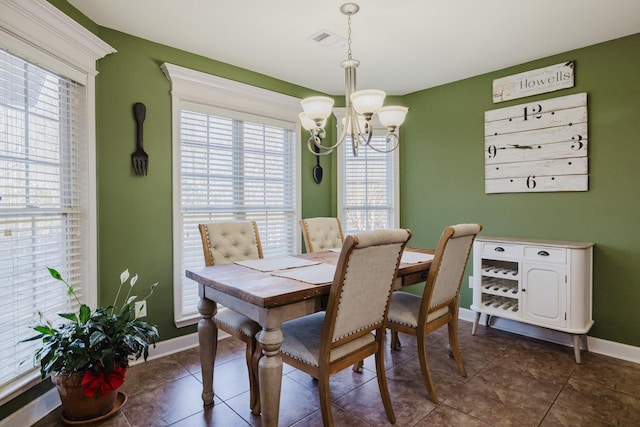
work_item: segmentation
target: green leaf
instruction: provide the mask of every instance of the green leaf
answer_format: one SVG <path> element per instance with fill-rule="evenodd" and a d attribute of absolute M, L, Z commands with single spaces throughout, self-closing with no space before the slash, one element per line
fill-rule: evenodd
<path fill-rule="evenodd" d="M 80 324 L 85 325 L 91 316 L 91 311 L 90 309 L 87 305 L 83 304 L 80 307 L 79 311 L 80 319 Z"/>
<path fill-rule="evenodd" d="M 75 313 L 58 313 L 59 316 L 66 319 L 76 323 L 78 323 L 78 318 Z"/>
<path fill-rule="evenodd" d="M 91 335 L 89 340 L 90 342 L 90 347 L 93 347 L 108 338 L 102 331 L 94 331 Z"/>
<path fill-rule="evenodd" d="M 45 325 L 39 325 L 34 327 L 34 330 L 43 334 L 50 335 L 51 335 L 55 334 L 55 330 Z"/>
<path fill-rule="evenodd" d="M 51 276 L 55 279 L 61 281 L 63 281 L 63 279 L 59 272 L 56 270 L 52 268 L 47 267 L 48 270 Z"/>

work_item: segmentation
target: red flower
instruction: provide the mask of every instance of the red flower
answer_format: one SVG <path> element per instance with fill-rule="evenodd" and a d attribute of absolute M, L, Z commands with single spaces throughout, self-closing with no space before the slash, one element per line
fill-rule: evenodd
<path fill-rule="evenodd" d="M 118 367 L 114 367 L 109 376 L 106 371 L 95 373 L 90 370 L 86 370 L 82 381 L 82 392 L 86 397 L 91 397 L 104 395 L 111 391 L 116 390 L 122 385 L 125 377 L 126 368 Z"/>

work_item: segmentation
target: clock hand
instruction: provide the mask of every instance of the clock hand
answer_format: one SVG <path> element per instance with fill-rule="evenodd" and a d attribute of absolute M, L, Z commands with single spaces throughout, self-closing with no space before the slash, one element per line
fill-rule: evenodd
<path fill-rule="evenodd" d="M 514 148 L 519 149 L 533 149 L 533 147 L 532 146 L 516 144 L 508 144 Z"/>

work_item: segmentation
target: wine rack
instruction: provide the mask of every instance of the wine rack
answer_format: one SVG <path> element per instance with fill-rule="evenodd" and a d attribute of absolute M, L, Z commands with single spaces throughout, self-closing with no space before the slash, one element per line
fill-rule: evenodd
<path fill-rule="evenodd" d="M 483 263 L 481 266 L 481 283 L 480 287 L 481 297 L 481 305 L 488 311 L 495 310 L 504 314 L 508 314 L 517 313 L 519 309 L 519 278 L 518 263 L 516 262 L 488 259 L 483 259 Z"/>
<path fill-rule="evenodd" d="M 592 316 L 592 243 L 584 243 L 506 238 L 483 237 L 477 237 L 474 243 L 473 264 L 473 302 L 470 308 L 476 312 L 476 318 L 472 330 L 475 335 L 481 314 L 485 314 L 487 327 L 492 316 L 510 319 L 572 334 L 576 361 L 580 364 L 580 338 L 584 339 L 586 349 L 586 335 L 593 323 Z"/>

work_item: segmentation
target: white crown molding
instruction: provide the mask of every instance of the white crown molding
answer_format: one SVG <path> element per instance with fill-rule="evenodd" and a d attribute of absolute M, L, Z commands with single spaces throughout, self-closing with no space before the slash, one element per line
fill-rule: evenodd
<path fill-rule="evenodd" d="M 0 28 L 4 31 L 23 41 L 36 49 L 56 57 L 61 61 L 87 74 L 96 74 L 96 60 L 116 51 L 116 50 L 45 0 L 0 0 Z"/>
<path fill-rule="evenodd" d="M 251 114 L 264 115 L 265 105 L 269 105 L 271 117 L 291 122 L 297 122 L 299 113 L 301 109 L 298 98 L 227 79 L 191 69 L 168 63 L 163 63 L 161 68 L 172 85 L 172 94 L 180 99 L 197 103 L 210 104 L 213 98 L 217 106 Z"/>

